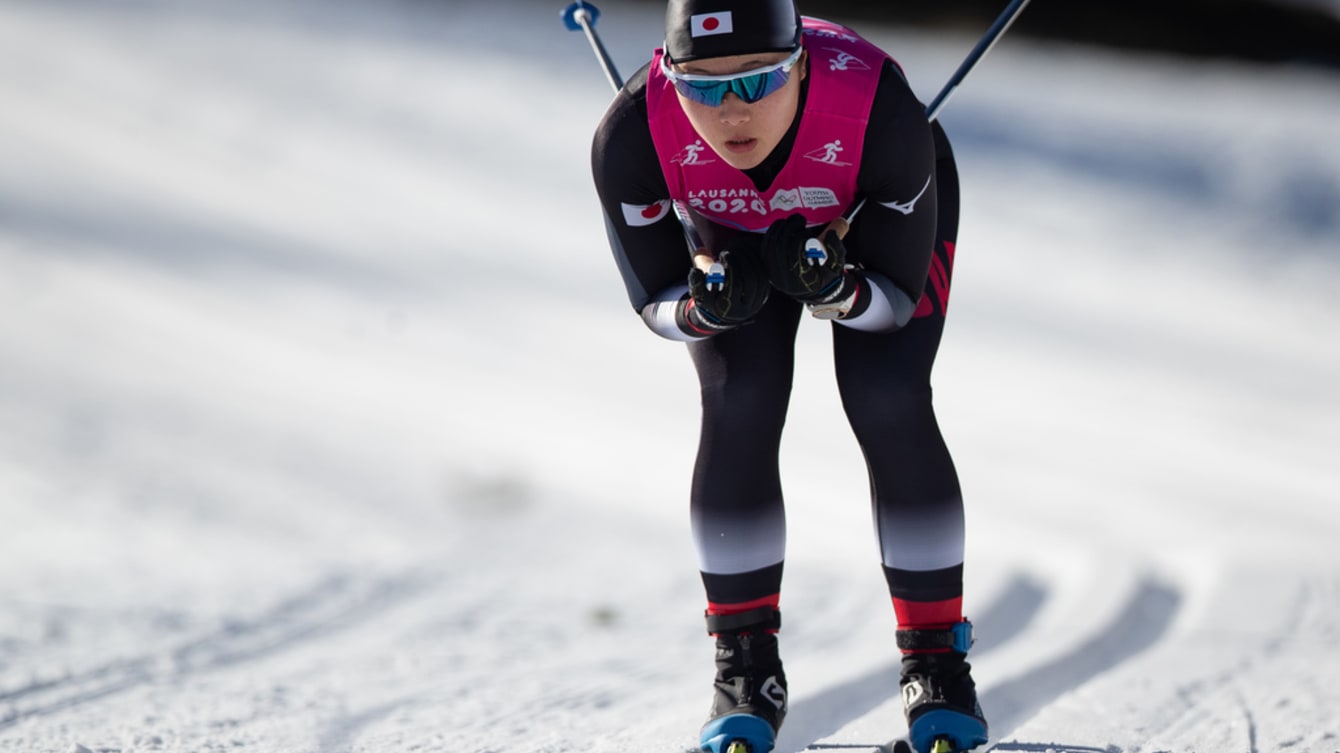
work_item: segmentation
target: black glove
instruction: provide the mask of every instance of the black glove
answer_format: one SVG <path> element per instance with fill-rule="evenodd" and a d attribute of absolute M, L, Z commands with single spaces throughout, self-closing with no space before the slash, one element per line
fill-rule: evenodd
<path fill-rule="evenodd" d="M 807 229 L 804 217 L 798 213 L 772 223 L 764 237 L 762 254 L 766 257 L 770 282 L 777 290 L 804 303 L 823 303 L 840 299 L 845 290 L 848 274 L 845 267 L 846 249 L 837 233 L 831 230 L 824 233 L 822 238 L 813 238 Z"/>
<path fill-rule="evenodd" d="M 869 302 L 869 296 L 859 296 L 862 274 L 846 265 L 846 249 L 839 234 L 834 230 L 825 230 L 819 238 L 810 237 L 803 215 L 794 214 L 772 224 L 765 235 L 762 247 L 772 285 L 781 292 L 805 304 L 815 318 L 826 320 L 843 318 L 862 310 Z"/>
<path fill-rule="evenodd" d="M 693 305 L 687 308 L 685 315 L 696 328 L 719 331 L 749 323 L 767 302 L 771 288 L 766 270 L 758 256 L 756 247 L 733 250 L 728 248 L 720 253 L 717 261 L 721 269 L 714 267 L 709 274 L 696 267 L 689 272 L 688 283 Z"/>

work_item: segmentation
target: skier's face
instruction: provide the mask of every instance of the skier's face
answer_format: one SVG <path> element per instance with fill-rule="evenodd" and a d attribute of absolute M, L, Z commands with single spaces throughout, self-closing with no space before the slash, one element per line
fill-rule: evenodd
<path fill-rule="evenodd" d="M 696 131 L 727 164 L 742 170 L 756 167 L 776 148 L 790 127 L 796 115 L 801 82 L 806 74 L 807 53 L 802 55 L 783 87 L 753 103 L 746 102 L 733 92 L 726 93 L 719 106 L 709 106 L 678 94 L 682 108 Z M 701 59 L 673 66 L 677 72 L 694 75 L 725 76 L 751 71 L 781 63 L 789 57 L 789 53 L 778 52 Z"/>

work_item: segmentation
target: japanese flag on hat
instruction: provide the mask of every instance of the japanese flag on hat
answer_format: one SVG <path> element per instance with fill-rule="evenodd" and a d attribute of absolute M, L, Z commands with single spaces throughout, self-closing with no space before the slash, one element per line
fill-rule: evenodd
<path fill-rule="evenodd" d="M 690 19 L 691 37 L 698 37 L 723 34 L 729 34 L 733 32 L 733 20 L 731 11 L 718 12 L 693 15 Z"/>
<path fill-rule="evenodd" d="M 801 42 L 801 18 L 793 0 L 666 0 L 665 52 L 671 61 L 678 63 L 709 58 L 767 52 L 792 52 Z"/>

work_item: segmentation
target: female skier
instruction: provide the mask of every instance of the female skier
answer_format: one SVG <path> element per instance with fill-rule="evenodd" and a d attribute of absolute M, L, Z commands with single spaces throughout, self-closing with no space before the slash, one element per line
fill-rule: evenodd
<path fill-rule="evenodd" d="M 795 336 L 804 311 L 831 324 L 836 378 L 844 410 L 867 461 L 882 564 L 897 621 L 895 640 L 903 655 L 900 684 L 912 745 L 919 751 L 969 749 L 987 741 L 987 730 L 966 659 L 972 628 L 963 615 L 964 509 L 957 475 L 933 412 L 930 375 L 944 326 L 958 222 L 959 186 L 951 147 L 888 55 L 843 26 L 801 16 L 792 0 L 669 0 L 664 45 L 620 90 L 594 135 L 593 171 L 614 255 L 632 304 L 651 331 L 686 343 L 701 385 L 702 425 L 689 505 L 707 603 L 706 623 L 717 644 L 714 704 L 700 740 L 710 753 L 770 751 L 787 709 L 787 684 L 777 646 L 786 525 L 777 456 L 792 385 Z M 691 258 L 671 202 L 686 206 L 704 253 Z M 841 214 L 865 199 L 848 230 Z"/>

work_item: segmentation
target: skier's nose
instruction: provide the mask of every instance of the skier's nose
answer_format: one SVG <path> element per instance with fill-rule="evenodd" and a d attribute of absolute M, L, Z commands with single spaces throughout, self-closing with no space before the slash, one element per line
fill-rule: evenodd
<path fill-rule="evenodd" d="M 727 125 L 736 126 L 748 122 L 750 109 L 749 105 L 732 92 L 728 92 L 723 99 L 719 114 L 722 123 Z"/>

